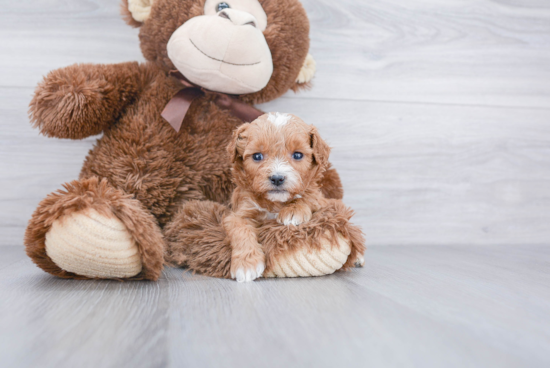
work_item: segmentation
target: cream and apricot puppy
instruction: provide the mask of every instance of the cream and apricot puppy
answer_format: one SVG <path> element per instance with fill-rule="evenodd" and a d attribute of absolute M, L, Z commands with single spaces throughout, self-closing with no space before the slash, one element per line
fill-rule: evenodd
<path fill-rule="evenodd" d="M 328 165 L 329 147 L 320 137 L 315 127 L 308 125 L 294 115 L 276 113 L 263 115 L 253 122 L 242 125 L 235 131 L 228 150 L 233 163 L 233 177 L 237 186 L 233 194 L 231 203 L 232 213 L 224 219 L 223 225 L 230 239 L 232 250 L 231 275 L 240 282 L 251 281 L 261 276 L 265 268 L 265 257 L 261 246 L 257 240 L 257 231 L 266 220 L 276 219 L 279 223 L 290 226 L 297 226 L 310 220 L 313 213 L 325 205 L 326 201 L 317 182 Z"/>

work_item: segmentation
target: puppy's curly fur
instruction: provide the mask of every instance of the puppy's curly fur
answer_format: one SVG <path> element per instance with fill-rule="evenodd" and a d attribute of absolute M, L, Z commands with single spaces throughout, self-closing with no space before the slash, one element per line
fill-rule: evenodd
<path fill-rule="evenodd" d="M 338 244 L 337 237 L 342 236 L 350 244 L 351 252 L 342 269 L 349 269 L 365 253 L 365 243 L 361 230 L 349 222 L 354 213 L 339 200 L 328 199 L 323 195 L 319 184 L 328 165 L 330 149 L 315 127 L 306 124 L 297 117 L 287 114 L 270 114 L 262 116 L 252 123 L 243 125 L 235 130 L 227 149 L 232 166 L 232 172 L 236 187 L 231 199 L 230 208 L 213 202 L 201 202 L 193 201 L 186 203 L 165 230 L 168 247 L 167 261 L 175 266 L 186 266 L 205 275 L 228 278 L 235 278 L 239 281 L 251 281 L 261 276 L 264 271 L 270 272 L 299 250 L 304 248 L 312 252 L 320 251 L 323 238 L 328 239 L 333 245 Z"/>
<path fill-rule="evenodd" d="M 258 231 L 266 220 L 275 219 L 280 223 L 289 226 L 297 226 L 310 220 L 313 213 L 327 204 L 318 184 L 327 166 L 330 149 L 319 135 L 316 128 L 306 124 L 296 116 L 276 113 L 264 115 L 251 123 L 243 125 L 236 130 L 227 148 L 233 164 L 232 173 L 237 186 L 233 193 L 231 202 L 232 212 L 224 221 L 224 227 L 230 239 L 232 250 L 231 275 L 239 281 L 251 281 L 261 276 L 265 268 L 265 256 L 261 246 L 258 242 Z"/>

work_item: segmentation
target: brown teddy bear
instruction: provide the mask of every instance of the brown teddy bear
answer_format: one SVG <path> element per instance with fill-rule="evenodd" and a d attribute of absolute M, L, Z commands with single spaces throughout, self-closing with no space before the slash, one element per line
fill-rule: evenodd
<path fill-rule="evenodd" d="M 235 128 L 261 114 L 251 105 L 275 99 L 291 89 L 295 91 L 308 86 L 315 69 L 314 61 L 309 54 L 309 26 L 306 14 L 298 0 L 123 0 L 124 17 L 131 26 L 140 27 L 139 39 L 146 63 L 131 62 L 111 65 L 78 64 L 50 72 L 38 86 L 29 107 L 32 124 L 48 137 L 79 139 L 103 133 L 87 157 L 78 180 L 65 184 L 64 189 L 50 194 L 39 205 L 28 225 L 25 236 L 27 253 L 37 265 L 47 272 L 63 278 L 108 278 L 157 280 L 167 257 L 171 263 L 185 264 L 193 269 L 210 275 L 226 277 L 227 249 L 216 249 L 219 253 L 212 258 L 207 248 L 188 248 L 193 236 L 221 236 L 214 228 L 208 233 L 209 222 L 200 222 L 205 217 L 222 216 L 234 187 L 225 150 Z M 294 242 L 306 242 L 317 251 L 318 260 L 336 252 L 335 260 L 308 274 L 326 274 L 354 263 L 347 256 L 352 250 L 346 237 L 346 210 L 335 205 L 319 215 L 327 223 L 314 229 L 277 229 L 261 235 L 269 244 L 266 275 L 293 276 L 306 272 L 291 272 L 286 265 L 298 256 Z M 341 198 L 343 194 L 338 174 L 330 167 L 321 180 L 322 190 L 326 198 Z M 286 241 L 270 243 L 267 238 L 286 236 Z M 168 245 L 164 238 L 163 229 L 171 229 Z"/>

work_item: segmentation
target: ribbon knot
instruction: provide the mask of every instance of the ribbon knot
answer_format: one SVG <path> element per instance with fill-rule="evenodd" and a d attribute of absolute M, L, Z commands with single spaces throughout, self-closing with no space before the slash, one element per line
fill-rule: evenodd
<path fill-rule="evenodd" d="M 184 119 L 193 101 L 199 97 L 211 94 L 216 96 L 214 102 L 220 107 L 228 111 L 234 116 L 245 122 L 250 122 L 256 119 L 264 113 L 234 96 L 223 93 L 208 90 L 197 85 L 191 82 L 178 71 L 171 71 L 169 75 L 178 79 L 184 86 L 168 103 L 161 114 L 161 115 L 178 133 L 181 128 Z"/>

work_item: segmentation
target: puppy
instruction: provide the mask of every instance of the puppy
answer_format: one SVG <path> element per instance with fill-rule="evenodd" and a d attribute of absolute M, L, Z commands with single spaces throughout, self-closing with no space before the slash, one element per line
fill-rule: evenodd
<path fill-rule="evenodd" d="M 224 219 L 223 225 L 229 237 L 232 249 L 231 276 L 241 282 L 249 282 L 261 276 L 265 268 L 265 256 L 257 239 L 257 231 L 266 220 L 276 219 L 279 223 L 290 226 L 297 226 L 310 220 L 313 212 L 317 211 L 327 203 L 318 185 L 318 181 L 327 167 L 330 148 L 320 137 L 315 127 L 308 125 L 294 115 L 276 113 L 263 115 L 253 122 L 241 125 L 234 133 L 233 138 L 227 149 L 233 164 L 233 177 L 237 186 L 232 196 L 231 205 L 232 213 Z"/>

